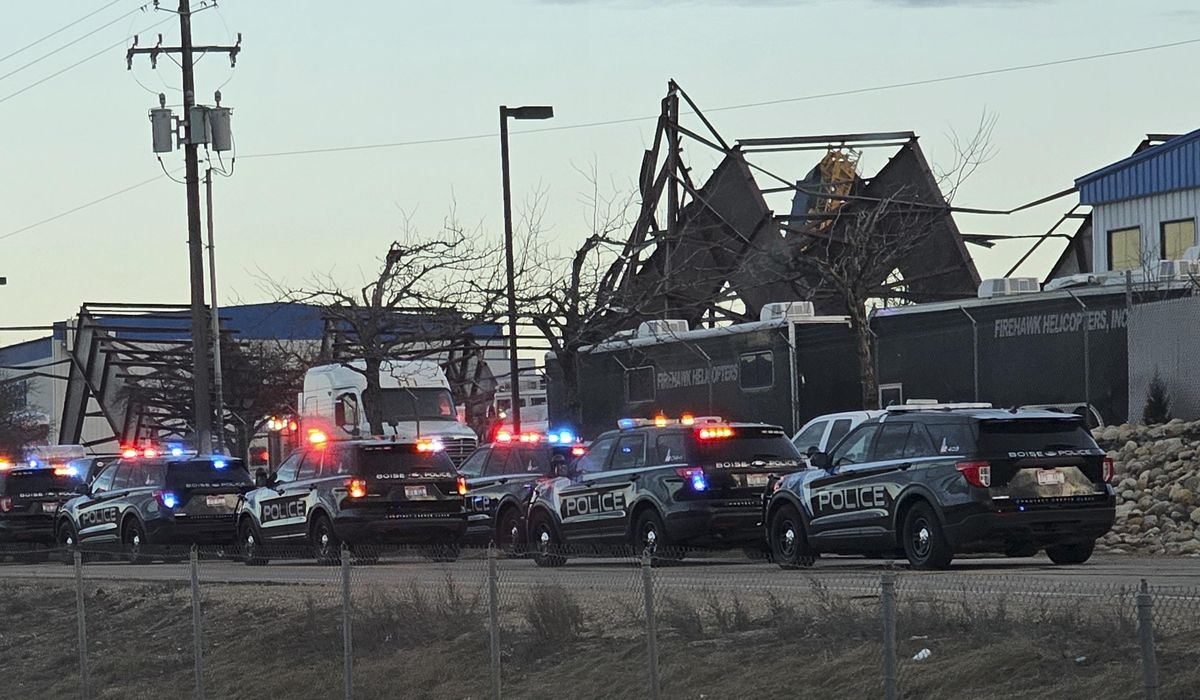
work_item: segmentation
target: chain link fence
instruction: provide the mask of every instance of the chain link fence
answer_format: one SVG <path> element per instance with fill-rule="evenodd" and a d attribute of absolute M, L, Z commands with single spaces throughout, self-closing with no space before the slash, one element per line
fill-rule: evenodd
<path fill-rule="evenodd" d="M 0 580 L 0 667 L 5 668 L 5 696 L 48 698 L 357 698 L 560 698 L 566 691 L 579 698 L 859 697 L 908 698 L 1002 697 L 1191 698 L 1200 683 L 1200 590 L 1078 574 L 1078 580 L 1016 575 L 983 567 L 965 571 L 911 572 L 872 562 L 789 570 L 720 552 L 675 552 L 654 557 L 579 550 L 541 553 L 543 567 L 523 556 L 482 549 L 453 552 L 415 548 L 344 551 L 339 561 L 318 564 L 299 553 L 250 566 L 225 550 L 183 550 L 154 557 L 154 563 L 133 564 L 101 552 L 50 552 L 51 562 L 14 561 Z"/>

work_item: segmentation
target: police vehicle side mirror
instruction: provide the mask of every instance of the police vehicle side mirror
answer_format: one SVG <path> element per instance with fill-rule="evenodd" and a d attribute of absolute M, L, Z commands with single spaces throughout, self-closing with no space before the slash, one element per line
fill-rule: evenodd
<path fill-rule="evenodd" d="M 90 495 L 90 488 L 88 484 L 84 483 L 79 483 L 74 488 L 73 492 L 78 495 Z"/>
<path fill-rule="evenodd" d="M 815 452 L 808 457 L 810 466 L 814 468 L 828 470 L 831 465 L 829 454 L 822 452 Z"/>
<path fill-rule="evenodd" d="M 268 486 L 270 481 L 270 478 L 265 470 L 261 468 L 256 469 L 254 481 L 256 487 L 261 488 Z"/>

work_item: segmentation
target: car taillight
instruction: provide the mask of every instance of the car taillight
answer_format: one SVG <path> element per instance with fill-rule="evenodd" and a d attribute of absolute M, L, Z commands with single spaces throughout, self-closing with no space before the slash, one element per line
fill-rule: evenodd
<path fill-rule="evenodd" d="M 160 491 L 155 493 L 156 497 L 163 506 L 168 509 L 174 509 L 179 503 L 178 497 L 174 493 L 167 491 Z"/>
<path fill-rule="evenodd" d="M 695 491 L 705 491 L 707 488 L 707 481 L 702 467 L 682 467 L 675 470 L 678 476 L 682 477 L 686 483 L 689 483 Z"/>
<path fill-rule="evenodd" d="M 367 494 L 367 483 L 362 479 L 351 479 L 348 483 L 348 490 L 350 498 L 364 498 Z"/>
<path fill-rule="evenodd" d="M 956 463 L 956 468 L 966 479 L 970 485 L 981 488 L 988 488 L 991 484 L 991 466 L 989 462 L 983 461 L 970 461 Z"/>
<path fill-rule="evenodd" d="M 464 496 L 467 495 L 469 489 L 468 488 L 467 482 L 465 477 L 459 476 L 457 479 L 457 491 L 460 496 Z"/>
<path fill-rule="evenodd" d="M 1105 457 L 1103 460 L 1102 473 L 1103 481 L 1106 483 L 1110 483 L 1114 480 L 1115 474 L 1115 462 L 1113 458 Z"/>
<path fill-rule="evenodd" d="M 5 512 L 10 512 L 13 507 L 13 503 L 11 498 L 7 497 L 2 497 L 4 498 L 0 498 L 0 511 Z"/>

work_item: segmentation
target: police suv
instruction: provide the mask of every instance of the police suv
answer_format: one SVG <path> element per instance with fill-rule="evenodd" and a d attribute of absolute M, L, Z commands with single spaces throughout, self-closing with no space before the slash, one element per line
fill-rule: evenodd
<path fill-rule="evenodd" d="M 560 430 L 545 434 L 530 431 L 516 436 L 504 430 L 497 432 L 495 440 L 476 449 L 459 467 L 460 473 L 466 478 L 469 489 L 466 505 L 469 515 L 469 524 L 465 541 L 475 544 L 493 543 L 503 551 L 512 551 L 525 543 L 523 510 L 536 483 L 553 475 L 586 453 L 586 449 L 571 430 Z"/>
<path fill-rule="evenodd" d="M 58 512 L 55 528 L 57 542 L 64 548 L 118 548 L 131 562 L 141 563 L 172 545 L 203 544 L 226 545 L 233 544 L 235 515 L 242 494 L 253 485 L 243 460 L 224 456 L 200 456 L 178 453 L 161 456 L 154 449 L 145 449 L 136 457 L 125 456 L 105 466 L 91 483 L 79 485 L 80 495 L 66 502 Z"/>
<path fill-rule="evenodd" d="M 298 548 L 309 551 L 320 563 L 338 563 L 343 542 L 361 554 L 370 545 L 388 543 L 417 543 L 431 546 L 430 555 L 439 559 L 456 559 L 458 543 L 467 526 L 463 498 L 467 488 L 441 444 L 435 440 L 358 439 L 332 442 L 319 433 L 312 433 L 307 446 L 292 453 L 272 476 L 260 471 L 256 476 L 257 488 L 247 493 L 240 506 L 237 532 L 244 562 L 251 565 L 266 563 L 271 555 Z"/>
<path fill-rule="evenodd" d="M 773 478 L 801 468 L 801 457 L 780 427 L 760 424 L 727 423 L 716 417 L 692 418 L 686 416 L 678 421 L 621 419 L 620 429 L 601 434 L 564 476 L 540 481 L 532 491 L 527 518 L 530 545 L 539 566 L 555 566 L 564 563 L 566 545 L 632 545 L 638 553 L 649 549 L 657 561 L 681 558 L 684 546 L 762 547 L 761 510 L 763 491 Z"/>
<path fill-rule="evenodd" d="M 76 468 L 63 465 L 45 465 L 31 466 L 26 463 L 16 463 L 0 460 L 0 544 L 6 549 L 23 546 L 29 548 L 38 545 L 52 545 L 54 541 L 54 528 L 55 516 L 61 505 L 73 497 L 77 487 L 81 482 L 81 474 Z"/>
<path fill-rule="evenodd" d="M 1043 549 L 1055 564 L 1079 564 L 1091 557 L 1095 540 L 1107 532 L 1114 522 L 1113 465 L 1076 415 L 1045 411 L 1001 410 L 984 403 L 893 407 L 853 429 L 831 452 L 810 456 L 811 468 L 780 479 L 766 504 L 764 520 L 773 557 L 784 568 L 809 565 L 819 553 L 886 555 L 900 551 L 915 569 L 946 569 L 956 553 L 989 552 L 1028 557 Z"/>

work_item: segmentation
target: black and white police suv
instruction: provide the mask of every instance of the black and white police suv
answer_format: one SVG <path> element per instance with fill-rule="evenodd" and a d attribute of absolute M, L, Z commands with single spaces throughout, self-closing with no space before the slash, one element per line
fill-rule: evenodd
<path fill-rule="evenodd" d="M 4 549 L 25 548 L 54 544 L 54 517 L 62 504 L 74 497 L 77 488 L 82 482 L 81 474 L 76 468 L 63 465 L 45 465 L 31 466 L 26 463 L 16 463 L 0 460 L 0 544 Z"/>
<path fill-rule="evenodd" d="M 565 562 L 564 549 L 578 545 L 632 545 L 638 553 L 649 549 L 658 561 L 679 558 L 687 546 L 762 547 L 761 518 L 762 494 L 772 479 L 801 468 L 801 457 L 780 427 L 760 424 L 727 423 L 716 417 L 692 418 L 670 421 L 661 417 L 651 420 L 621 419 L 620 429 L 601 434 L 563 477 L 542 480 L 533 489 L 527 515 L 529 542 L 538 565 L 555 566 Z"/>
<path fill-rule="evenodd" d="M 55 527 L 57 541 L 63 548 L 97 549 L 120 549 L 130 562 L 141 563 L 169 550 L 172 545 L 208 544 L 227 545 L 233 544 L 235 516 L 242 494 L 253 486 L 243 460 L 224 456 L 200 456 L 179 454 L 162 456 L 148 448 L 136 457 L 123 457 L 106 465 L 90 483 L 79 486 L 81 495 L 66 502 L 58 512 Z"/>
<path fill-rule="evenodd" d="M 810 564 L 818 553 L 889 555 L 901 551 L 915 569 L 947 568 L 956 553 L 985 552 L 1028 557 L 1043 549 L 1056 564 L 1079 564 L 1090 558 L 1096 540 L 1107 532 L 1114 522 L 1113 463 L 1097 445 L 1078 416 L 1057 412 L 995 409 L 984 403 L 893 407 L 853 429 L 831 452 L 810 456 L 811 468 L 782 478 L 767 501 L 764 520 L 774 560 L 786 569 Z"/>
<path fill-rule="evenodd" d="M 470 491 L 465 503 L 470 516 L 465 542 L 484 545 L 492 542 L 503 551 L 512 551 L 525 543 L 524 508 L 529 500 L 530 492 L 539 481 L 553 476 L 586 453 L 586 449 L 571 430 L 560 430 L 549 433 L 528 432 L 515 436 L 501 429 L 492 442 L 479 447 L 460 465 L 459 471 L 466 479 Z"/>
<path fill-rule="evenodd" d="M 464 501 L 466 486 L 440 442 L 435 440 L 399 441 L 376 439 L 328 441 L 322 433 L 311 433 L 308 446 L 292 453 L 271 476 L 260 471 L 256 476 L 257 488 L 245 495 L 238 517 L 238 536 L 245 564 L 264 564 L 272 555 L 303 548 L 324 564 L 340 562 L 342 542 L 360 554 L 376 544 L 405 543 L 428 545 L 432 556 L 441 559 L 455 559 L 459 540 L 467 528 Z"/>

